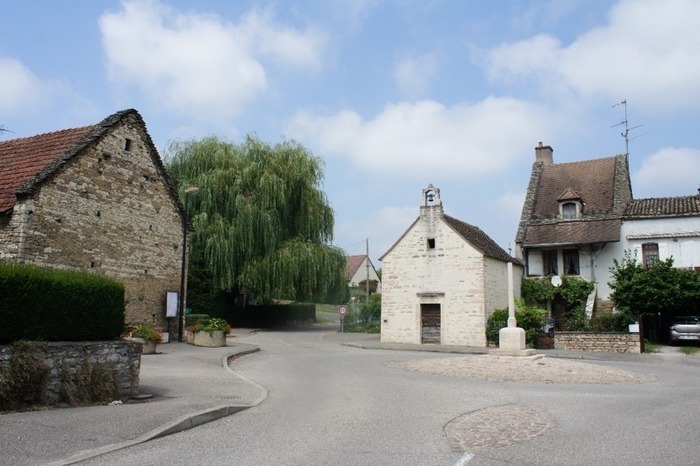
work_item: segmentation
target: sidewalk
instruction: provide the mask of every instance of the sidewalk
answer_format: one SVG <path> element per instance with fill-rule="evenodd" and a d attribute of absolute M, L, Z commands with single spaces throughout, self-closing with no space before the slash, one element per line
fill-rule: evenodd
<path fill-rule="evenodd" d="M 11 413 L 0 416 L 1 464 L 71 464 L 100 454 L 143 442 L 209 422 L 261 403 L 267 396 L 267 390 L 228 368 L 228 358 L 260 350 L 257 346 L 237 342 L 235 337 L 228 337 L 227 347 L 215 348 L 204 348 L 176 342 L 158 346 L 156 355 L 142 355 L 140 377 L 140 395 L 154 395 L 150 398 L 123 404 Z"/>

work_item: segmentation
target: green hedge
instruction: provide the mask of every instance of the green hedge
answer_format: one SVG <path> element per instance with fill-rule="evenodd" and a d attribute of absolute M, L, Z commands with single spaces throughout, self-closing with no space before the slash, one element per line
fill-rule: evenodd
<path fill-rule="evenodd" d="M 210 312 L 211 316 L 223 318 L 230 323 L 233 327 L 254 328 L 267 328 L 281 326 L 296 322 L 309 321 L 315 321 L 315 304 L 311 303 L 296 303 L 287 305 L 260 305 L 258 306 L 248 305 L 244 307 L 232 306 L 221 312 Z"/>
<path fill-rule="evenodd" d="M 124 329 L 124 285 L 114 280 L 103 276 L 75 271 L 65 271 L 0 261 L 0 344 L 20 340 L 73 341 L 91 341 L 108 340 L 118 338 Z"/>

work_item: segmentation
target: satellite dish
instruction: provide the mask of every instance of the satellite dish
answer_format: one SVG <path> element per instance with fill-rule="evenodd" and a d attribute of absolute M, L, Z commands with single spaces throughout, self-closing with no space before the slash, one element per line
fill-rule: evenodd
<path fill-rule="evenodd" d="M 552 277 L 551 280 L 552 285 L 556 287 L 560 287 L 562 284 L 562 279 L 560 276 L 556 275 Z"/>

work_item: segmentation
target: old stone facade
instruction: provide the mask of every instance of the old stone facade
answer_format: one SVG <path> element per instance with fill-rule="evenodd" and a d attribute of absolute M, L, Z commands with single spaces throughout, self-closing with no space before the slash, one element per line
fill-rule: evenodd
<path fill-rule="evenodd" d="M 140 115 L 133 109 L 114 114 L 97 125 L 0 143 L 0 157 L 11 157 L 23 150 L 42 150 L 54 143 L 58 150 L 56 154 L 43 154 L 48 163 L 16 186 L 14 205 L 0 215 L 0 258 L 14 260 L 63 269 L 82 269 L 110 276 L 125 284 L 126 322 L 148 322 L 167 329 L 165 313 L 167 291 L 179 291 L 182 250 L 182 209 Z"/>
<path fill-rule="evenodd" d="M 449 345 L 486 346 L 486 324 L 488 317 L 495 309 L 508 307 L 507 262 L 517 262 L 479 229 L 444 214 L 438 190 L 431 185 L 425 190 L 419 217 L 382 258 L 382 308 L 381 341 L 386 342 L 409 343 L 438 343 Z M 521 268 L 517 265 L 516 294 L 520 293 Z"/>

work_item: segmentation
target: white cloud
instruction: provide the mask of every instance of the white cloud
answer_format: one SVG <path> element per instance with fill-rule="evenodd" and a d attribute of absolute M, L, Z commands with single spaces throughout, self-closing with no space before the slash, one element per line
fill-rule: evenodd
<path fill-rule="evenodd" d="M 492 79 L 508 81 L 514 77 L 536 81 L 549 93 L 554 82 L 561 82 L 584 97 L 602 96 L 613 102 L 626 98 L 643 110 L 659 112 L 700 108 L 700 35 L 697 20 L 700 16 L 700 2 L 693 0 L 623 0 L 612 8 L 606 25 L 592 30 L 580 36 L 570 45 L 564 46 L 557 39 L 547 35 L 539 35 L 516 43 L 506 44 L 489 51 L 486 61 L 487 71 Z"/>
<path fill-rule="evenodd" d="M 684 196 L 696 194 L 700 180 L 700 149 L 667 147 L 660 150 L 643 161 L 639 169 L 632 174 L 633 193 L 635 198 Z"/>
<path fill-rule="evenodd" d="M 23 109 L 27 109 L 39 104 L 45 96 L 44 94 L 49 92 L 49 86 L 42 83 L 24 64 L 17 60 L 12 58 L 0 58 L 0 113 L 7 114 L 16 113 L 20 113 Z"/>
<path fill-rule="evenodd" d="M 381 114 L 370 120 L 364 120 L 355 111 L 345 110 L 331 116 L 319 116 L 304 112 L 297 113 L 287 127 L 287 135 L 311 145 L 321 154 L 349 157 L 357 165 L 364 168 L 394 174 L 422 175 L 426 172 L 449 177 L 473 178 L 502 170 L 523 154 L 523 147 L 531 147 L 537 138 L 555 131 L 562 123 L 563 118 L 555 118 L 546 109 L 535 104 L 514 99 L 490 97 L 474 105 L 460 104 L 449 107 L 435 101 L 403 102 L 386 106 Z"/>
<path fill-rule="evenodd" d="M 246 104 L 258 97 L 267 88 L 267 73 L 262 60 L 269 57 L 274 63 L 311 68 L 319 68 L 323 41 L 322 36 L 314 32 L 299 32 L 285 26 L 275 25 L 270 13 L 253 11 L 242 18 L 238 26 L 214 15 L 191 13 L 179 13 L 155 0 L 123 0 L 120 10 L 104 13 L 100 19 L 100 27 L 110 77 L 117 83 L 137 86 L 157 104 L 166 109 L 208 120 L 216 120 L 238 114 Z"/>
<path fill-rule="evenodd" d="M 437 57 L 433 54 L 425 54 L 421 55 L 411 55 L 402 57 L 395 66 L 394 76 L 398 86 L 403 95 L 412 98 L 420 97 L 424 96 L 429 89 L 432 81 L 438 70 L 438 62 Z"/>

